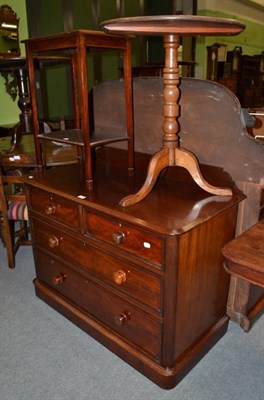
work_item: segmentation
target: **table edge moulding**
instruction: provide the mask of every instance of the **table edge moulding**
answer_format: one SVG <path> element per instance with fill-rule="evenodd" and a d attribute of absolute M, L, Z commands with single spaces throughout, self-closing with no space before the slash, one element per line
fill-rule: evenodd
<path fill-rule="evenodd" d="M 236 35 L 243 31 L 245 25 L 235 20 L 229 19 L 184 15 L 165 15 L 161 16 L 146 16 L 130 17 L 114 19 L 102 22 L 100 28 L 107 33 L 125 35 L 131 34 L 146 35 L 163 35 L 165 54 L 165 66 L 163 70 L 163 80 L 164 84 L 163 95 L 164 100 L 163 111 L 164 118 L 163 131 L 163 143 L 162 147 L 153 157 L 149 165 L 146 179 L 142 187 L 137 193 L 127 196 L 119 202 L 123 207 L 135 204 L 147 196 L 153 188 L 160 173 L 163 169 L 169 166 L 180 166 L 186 168 L 190 173 L 192 177 L 198 185 L 208 192 L 217 195 L 231 196 L 232 192 L 230 189 L 217 187 L 210 184 L 204 179 L 200 170 L 198 161 L 194 154 L 184 149 L 180 148 L 178 135 L 180 128 L 178 120 L 180 114 L 179 103 L 179 98 L 180 72 L 178 66 L 178 49 L 180 45 L 180 35 L 199 36 Z"/>
<path fill-rule="evenodd" d="M 118 36 L 109 35 L 101 31 L 85 30 L 72 30 L 74 31 L 65 32 L 44 36 L 31 38 L 23 41 L 25 44 L 28 67 L 32 114 L 33 127 L 37 165 L 39 170 L 43 170 L 44 165 L 43 163 L 40 140 L 47 140 L 76 145 L 78 150 L 78 158 L 80 162 L 83 160 L 86 181 L 91 190 L 93 186 L 92 158 L 91 151 L 92 148 L 119 141 L 126 141 L 128 148 L 128 175 L 133 174 L 134 168 L 133 108 L 132 103 L 131 43 L 131 36 Z M 119 50 L 123 52 L 124 84 L 126 111 L 126 126 L 127 130 L 122 136 L 118 135 L 111 137 L 101 138 L 93 140 L 93 133 L 90 126 L 91 118 L 89 114 L 88 86 L 87 65 L 86 54 L 87 50 L 95 49 L 100 51 Z M 33 60 L 35 58 L 40 57 L 44 54 L 53 55 L 64 53 L 71 58 L 71 69 L 74 113 L 74 128 L 69 133 L 69 138 L 67 135 L 67 130 L 43 135 L 39 133 L 38 114 L 35 71 Z"/>

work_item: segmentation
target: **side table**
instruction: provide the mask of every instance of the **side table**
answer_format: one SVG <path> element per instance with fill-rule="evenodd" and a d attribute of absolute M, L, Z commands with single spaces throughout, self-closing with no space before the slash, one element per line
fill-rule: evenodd
<path fill-rule="evenodd" d="M 84 158 L 86 182 L 91 190 L 93 182 L 91 155 L 91 149 L 96 147 L 115 142 L 122 141 L 127 141 L 128 145 L 128 169 L 130 174 L 133 174 L 134 164 L 133 123 L 132 90 L 131 63 L 131 37 L 124 37 L 109 35 L 101 32 L 86 30 L 76 30 L 69 32 L 65 32 L 46 36 L 33 38 L 25 40 L 26 52 L 28 65 L 32 112 L 33 128 L 35 139 L 35 145 L 36 157 L 39 171 L 43 168 L 43 163 L 41 151 L 40 139 L 61 142 L 76 145 L 79 150 L 79 156 Z M 92 51 L 101 51 L 118 50 L 122 51 L 123 55 L 124 78 L 125 84 L 126 118 L 127 131 L 121 135 L 113 135 L 106 137 L 97 137 L 96 132 L 91 132 L 88 99 L 87 54 L 87 50 Z M 39 135 L 38 114 L 36 92 L 36 84 L 33 58 L 45 55 L 58 54 L 71 57 L 71 66 L 75 121 L 75 129 L 54 132 L 51 134 Z"/>
<path fill-rule="evenodd" d="M 125 206 L 136 204 L 149 194 L 155 184 L 160 172 L 165 168 L 169 166 L 178 166 L 186 168 L 199 186 L 208 192 L 217 195 L 232 195 L 232 191 L 227 188 L 219 188 L 211 185 L 204 179 L 200 170 L 198 161 L 194 154 L 184 149 L 179 148 L 179 142 L 178 133 L 180 129 L 178 120 L 180 113 L 178 101 L 180 93 L 179 89 L 180 77 L 178 65 L 178 50 L 180 43 L 180 35 L 199 35 L 206 36 L 211 35 L 216 36 L 221 35 L 235 35 L 241 32 L 245 27 L 243 24 L 235 20 L 208 17 L 192 16 L 164 15 L 166 16 L 150 16 L 130 17 L 117 19 L 106 21 L 101 24 L 101 28 L 107 33 L 120 34 L 134 34 L 163 36 L 164 40 L 165 58 L 165 66 L 163 72 L 163 78 L 164 86 L 163 95 L 164 99 L 163 112 L 164 117 L 163 130 L 163 145 L 159 152 L 154 155 L 149 165 L 146 179 L 141 189 L 135 194 L 127 196 L 121 200 L 120 205 Z"/>

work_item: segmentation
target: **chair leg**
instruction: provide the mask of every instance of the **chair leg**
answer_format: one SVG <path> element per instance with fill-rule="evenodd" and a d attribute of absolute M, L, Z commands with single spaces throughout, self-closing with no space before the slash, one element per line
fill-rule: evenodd
<path fill-rule="evenodd" d="M 14 253 L 15 255 L 17 251 L 20 246 L 28 246 L 32 245 L 32 241 L 29 238 L 29 229 L 27 221 L 19 221 L 20 225 L 19 229 L 14 232 Z"/>
<path fill-rule="evenodd" d="M 6 249 L 8 264 L 9 268 L 15 268 L 15 257 L 16 253 L 21 245 L 29 246 L 33 244 L 29 237 L 30 232 L 29 227 L 27 221 L 20 221 L 19 224 L 20 224 L 19 229 L 16 230 L 15 227 L 16 222 L 12 220 L 7 219 L 2 216 L 0 220 L 1 226 L 1 238 Z"/>
<path fill-rule="evenodd" d="M 3 242 L 6 248 L 8 263 L 9 268 L 15 268 L 15 264 L 14 243 L 14 226 L 13 221 L 9 221 L 3 217 L 2 222 L 2 234 Z"/>

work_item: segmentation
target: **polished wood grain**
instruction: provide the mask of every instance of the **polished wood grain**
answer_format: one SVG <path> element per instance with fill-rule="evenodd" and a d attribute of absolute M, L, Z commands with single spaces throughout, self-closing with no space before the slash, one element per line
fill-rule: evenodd
<path fill-rule="evenodd" d="M 218 35 L 237 35 L 245 29 L 245 25 L 234 19 L 229 19 L 209 17 L 188 15 L 156 15 L 152 16 L 142 16 L 119 18 L 102 22 L 101 27 L 103 29 L 109 33 L 124 34 L 131 33 L 129 34 L 163 35 L 175 33 L 182 35 L 204 36 L 209 35 L 217 36 Z"/>
<path fill-rule="evenodd" d="M 10 168 L 11 167 L 29 167 L 36 168 L 38 165 L 35 149 L 34 134 L 24 134 L 19 143 L 12 152 L 9 152 L 11 137 L 0 138 L 0 162 L 2 166 Z M 58 166 L 68 164 L 75 164 L 79 162 L 78 154 L 76 146 L 64 146 L 58 143 L 54 143 L 50 141 L 43 141 L 41 148 L 41 151 L 43 155 L 42 159 L 45 167 Z"/>
<path fill-rule="evenodd" d="M 35 151 L 38 170 L 42 170 L 44 165 L 43 158 L 44 151 L 41 151 L 41 141 L 48 140 L 52 141 L 57 140 L 67 143 L 68 141 L 77 145 L 78 154 L 80 159 L 82 159 L 87 182 L 92 190 L 93 182 L 93 176 L 92 153 L 91 148 L 101 146 L 110 142 L 123 141 L 127 141 L 128 155 L 128 174 L 133 174 L 134 164 L 133 116 L 132 99 L 131 51 L 131 38 L 127 36 L 122 37 L 118 36 L 108 35 L 100 31 L 84 30 L 76 30 L 68 32 L 64 32 L 25 40 L 26 53 L 28 66 L 30 93 L 31 98 L 33 129 L 35 142 Z M 118 50 L 122 52 L 124 73 L 124 86 L 126 110 L 126 133 L 123 133 L 122 137 L 112 137 L 109 135 L 103 138 L 91 140 L 92 132 L 91 125 L 92 117 L 89 113 L 88 81 L 87 60 L 87 52 L 100 51 Z M 33 59 L 51 53 L 56 54 L 65 55 L 71 58 L 71 74 L 75 128 L 69 132 L 63 131 L 54 135 L 39 135 L 38 110 L 37 102 L 35 69 Z"/>
<path fill-rule="evenodd" d="M 35 289 L 38 296 L 160 386 L 167 389 L 174 387 L 226 332 L 228 324 L 226 309 L 229 285 L 229 276 L 223 269 L 222 247 L 234 237 L 238 204 L 244 197 L 227 174 L 218 168 L 200 166 L 208 182 L 214 181 L 233 190 L 233 197 L 212 196 L 198 186 L 184 168 L 170 168 L 152 191 L 139 203 L 126 208 L 119 205 L 119 200 L 132 190 L 139 188 L 144 180 L 144 173 L 139 172 L 128 179 L 126 168 L 126 151 L 110 151 L 111 156 L 106 159 L 98 152 L 94 178 L 94 191 L 89 190 L 85 178 L 78 165 L 52 169 L 26 179 L 27 194 L 34 245 L 34 255 L 36 270 Z M 143 156 L 143 163 L 138 164 L 136 155 L 136 165 L 148 165 L 149 157 Z M 76 221 L 71 226 L 71 208 Z"/>
<path fill-rule="evenodd" d="M 224 246 L 223 250 L 223 254 L 225 258 L 225 268 L 231 275 L 235 275 L 244 280 L 252 283 L 258 286 L 264 287 L 264 220 L 263 219 L 229 243 Z"/>
<path fill-rule="evenodd" d="M 180 72 L 178 66 L 178 50 L 180 43 L 180 35 L 234 35 L 239 33 L 246 27 L 237 21 L 218 18 L 203 17 L 197 16 L 142 16 L 140 17 L 130 17 L 106 21 L 101 24 L 101 28 L 107 33 L 124 34 L 130 34 L 132 33 L 152 35 L 162 35 L 165 54 L 165 66 L 163 70 L 163 80 L 164 86 L 163 93 L 164 103 L 162 112 L 164 117 L 163 130 L 163 146 L 152 158 L 149 165 L 145 181 L 141 189 L 137 193 L 124 197 L 120 203 L 123 207 L 130 206 L 139 202 L 147 196 L 153 188 L 162 170 L 169 166 L 178 166 L 186 168 L 198 185 L 211 194 L 227 196 L 232 196 L 232 191 L 228 188 L 222 188 L 208 183 L 204 178 L 201 172 L 198 161 L 194 154 L 184 149 L 179 148 L 179 141 L 178 137 L 179 127 L 178 119 L 180 115 L 179 110 L 179 94 Z"/>
<path fill-rule="evenodd" d="M 218 83 L 194 78 L 181 78 L 181 96 L 180 139 L 181 147 L 187 148 L 195 154 L 199 160 L 200 164 L 210 164 L 224 168 L 232 177 L 238 187 L 244 192 L 247 197 L 239 206 L 237 222 L 236 235 L 240 234 L 258 221 L 264 205 L 262 198 L 264 169 L 263 159 L 264 155 L 264 146 L 247 132 L 240 104 L 234 94 Z M 163 86 L 162 78 L 158 77 L 140 78 L 133 79 L 135 130 L 135 150 L 139 152 L 153 154 L 160 149 L 163 118 L 160 112 L 162 105 L 162 98 L 161 94 Z M 264 301 L 264 289 L 233 276 L 231 278 L 229 301 L 227 307 L 227 313 L 233 322 L 246 326 L 251 326 L 263 307 Z M 94 97 L 95 119 L 98 129 L 105 131 L 110 123 L 122 131 L 124 127 L 122 115 L 124 105 L 122 95 L 122 83 L 116 80 L 99 83 L 94 89 Z M 137 166 L 142 172 L 147 170 L 148 164 L 144 163 Z M 209 182 L 216 183 L 216 179 Z M 116 116 L 113 121 L 114 111 Z M 219 118 L 223 114 L 225 118 Z M 151 133 L 151 141 L 148 139 Z M 114 97 L 115 103 L 111 102 Z"/>

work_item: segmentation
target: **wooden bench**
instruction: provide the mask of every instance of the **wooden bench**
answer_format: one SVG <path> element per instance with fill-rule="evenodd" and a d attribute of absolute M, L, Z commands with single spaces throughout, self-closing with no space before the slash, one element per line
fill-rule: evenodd
<path fill-rule="evenodd" d="M 264 288 L 264 220 L 262 220 L 228 243 L 223 248 L 223 254 L 225 258 L 224 266 L 227 272 L 234 276 L 247 282 Z M 242 321 L 241 325 L 247 332 L 249 328 L 249 323 Z M 264 306 L 264 298 L 260 307 L 260 308 Z"/>

